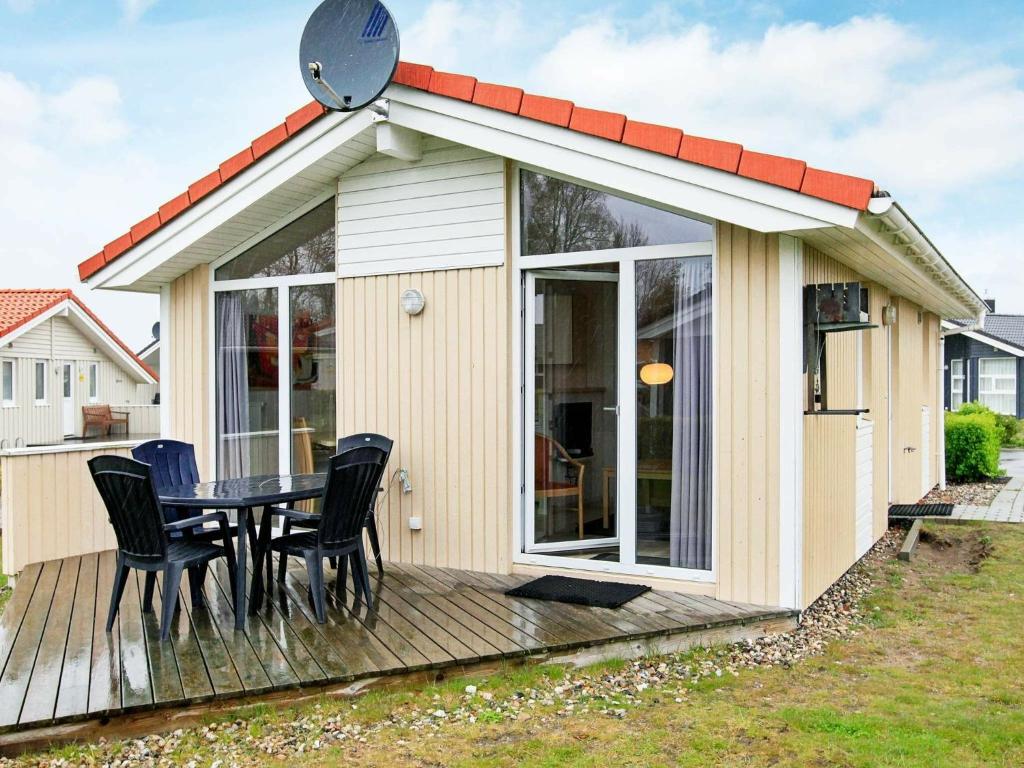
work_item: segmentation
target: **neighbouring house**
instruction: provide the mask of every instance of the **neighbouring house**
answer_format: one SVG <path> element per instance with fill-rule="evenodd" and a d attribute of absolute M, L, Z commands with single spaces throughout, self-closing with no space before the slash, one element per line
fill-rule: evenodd
<path fill-rule="evenodd" d="M 963 320 L 944 320 L 945 408 L 955 411 L 966 402 L 980 402 L 998 413 L 1024 418 L 1024 390 L 1018 383 L 1024 376 L 1024 315 L 1002 314 L 995 313 L 995 300 L 987 299 L 990 310 L 981 324 Z"/>
<path fill-rule="evenodd" d="M 396 441 L 378 522 L 386 557 L 398 561 L 503 573 L 564 573 L 634 581 L 734 601 L 804 608 L 884 534 L 889 502 L 914 502 L 937 481 L 942 460 L 940 318 L 982 317 L 986 307 L 899 204 L 871 181 L 809 167 L 803 162 L 418 65 L 402 63 L 376 110 L 329 114 L 316 102 L 301 108 L 78 266 L 90 287 L 159 293 L 161 310 L 162 433 L 195 443 L 203 477 L 285 473 L 323 466 L 339 435 L 378 430 Z"/>
<path fill-rule="evenodd" d="M 136 354 L 143 362 L 159 375 L 160 350 L 159 329 L 159 323 L 154 325 L 154 337 L 142 348 Z"/>
<path fill-rule="evenodd" d="M 65 289 L 0 289 L 0 447 L 9 448 L 60 443 L 68 437 L 83 435 L 82 406 L 102 404 L 129 411 L 130 427 L 138 432 L 155 431 L 159 425 L 159 415 L 150 405 L 157 386 L 157 374 L 130 350 L 72 291 Z"/>

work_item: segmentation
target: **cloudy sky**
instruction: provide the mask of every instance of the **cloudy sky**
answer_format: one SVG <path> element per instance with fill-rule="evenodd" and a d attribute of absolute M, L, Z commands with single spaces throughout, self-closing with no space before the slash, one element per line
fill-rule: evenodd
<path fill-rule="evenodd" d="M 498 4 L 473 0 L 389 1 L 402 33 L 402 58 L 683 128 L 696 134 L 737 141 L 755 150 L 800 157 L 813 165 L 872 178 L 893 193 L 975 288 L 998 299 L 1001 310 L 1024 312 L 1024 9 L 1019 2 L 958 3 L 874 0 L 851 2 L 693 2 L 521 0 Z M 77 287 L 76 265 L 308 99 L 298 75 L 297 47 L 303 23 L 317 2 L 158 0 L 0 0 L 0 287 Z M 133 346 L 144 343 L 158 310 L 154 298 L 76 288 Z"/>

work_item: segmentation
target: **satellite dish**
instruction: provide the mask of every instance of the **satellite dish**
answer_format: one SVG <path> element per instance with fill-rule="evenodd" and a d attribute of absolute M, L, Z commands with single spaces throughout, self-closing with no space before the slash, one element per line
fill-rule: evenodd
<path fill-rule="evenodd" d="M 390 83 L 398 64 L 399 54 L 399 34 L 391 14 L 380 0 L 324 0 L 313 12 L 305 26 L 300 43 L 300 63 L 303 80 L 311 95 L 328 109 L 347 112 L 362 109 L 376 100 Z"/>
<path fill-rule="evenodd" d="M 152 335 L 155 340 L 160 340 L 160 325 L 159 321 L 153 324 L 151 331 Z"/>

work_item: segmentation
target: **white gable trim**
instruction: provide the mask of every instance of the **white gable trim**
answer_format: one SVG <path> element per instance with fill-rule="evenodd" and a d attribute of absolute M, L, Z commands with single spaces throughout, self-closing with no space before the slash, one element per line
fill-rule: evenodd
<path fill-rule="evenodd" d="M 979 342 L 1000 350 L 1011 354 L 1017 357 L 1024 357 L 1024 350 L 1016 346 L 993 337 L 981 332 L 969 331 L 964 331 L 962 335 L 966 336 Z"/>
<path fill-rule="evenodd" d="M 67 299 L 60 302 L 7 335 L 0 339 L 0 348 L 9 345 L 19 337 L 54 317 L 67 317 L 79 332 L 106 352 L 110 357 L 116 361 L 138 381 L 155 385 L 158 381 L 116 341 L 111 337 L 109 332 L 102 327 L 73 300 Z"/>

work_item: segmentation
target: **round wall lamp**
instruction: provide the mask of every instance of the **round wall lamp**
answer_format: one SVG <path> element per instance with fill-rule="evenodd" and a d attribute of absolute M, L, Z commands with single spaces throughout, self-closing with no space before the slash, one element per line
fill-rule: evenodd
<path fill-rule="evenodd" d="M 410 288 L 403 291 L 400 298 L 401 304 L 403 311 L 412 316 L 420 314 L 423 310 L 425 306 L 425 298 L 423 294 L 420 290 L 414 288 Z"/>
<path fill-rule="evenodd" d="M 641 367 L 640 374 L 641 380 L 646 384 L 652 386 L 666 384 L 672 380 L 674 373 L 672 366 L 666 363 L 649 363 Z"/>

